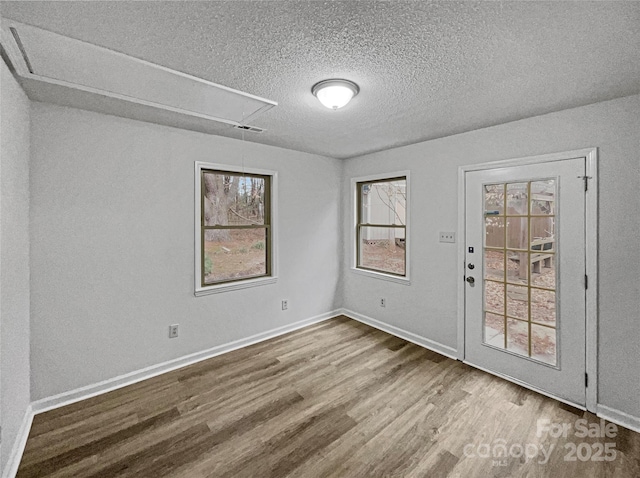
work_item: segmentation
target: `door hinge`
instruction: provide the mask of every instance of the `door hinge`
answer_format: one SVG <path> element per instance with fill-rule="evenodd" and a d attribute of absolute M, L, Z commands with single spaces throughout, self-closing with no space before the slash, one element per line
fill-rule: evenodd
<path fill-rule="evenodd" d="M 588 189 L 588 180 L 592 178 L 593 177 L 589 176 L 583 175 L 585 176 L 576 176 L 580 179 L 583 179 L 584 183 L 584 191 L 586 192 Z"/>
<path fill-rule="evenodd" d="M 588 373 L 585 373 L 585 387 L 588 387 Z"/>
<path fill-rule="evenodd" d="M 588 275 L 585 274 L 585 278 L 584 276 L 585 282 L 585 289 L 588 289 Z"/>

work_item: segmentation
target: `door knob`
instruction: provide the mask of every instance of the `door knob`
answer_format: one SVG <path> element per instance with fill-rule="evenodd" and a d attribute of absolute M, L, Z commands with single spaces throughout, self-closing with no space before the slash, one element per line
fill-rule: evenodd
<path fill-rule="evenodd" d="M 470 276 L 466 278 L 466 281 L 470 284 L 474 284 L 475 282 L 475 278 Z"/>

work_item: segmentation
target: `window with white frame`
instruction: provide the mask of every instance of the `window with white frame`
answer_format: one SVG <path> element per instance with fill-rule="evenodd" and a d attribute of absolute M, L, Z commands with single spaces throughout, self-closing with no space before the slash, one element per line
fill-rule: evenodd
<path fill-rule="evenodd" d="M 196 294 L 250 286 L 274 279 L 274 272 L 273 189 L 275 185 L 275 172 L 259 170 L 233 170 L 220 165 L 196 162 Z"/>
<path fill-rule="evenodd" d="M 356 212 L 355 249 L 355 267 L 359 270 L 385 274 L 407 279 L 407 194 L 408 178 L 407 174 L 369 179 L 355 179 Z"/>

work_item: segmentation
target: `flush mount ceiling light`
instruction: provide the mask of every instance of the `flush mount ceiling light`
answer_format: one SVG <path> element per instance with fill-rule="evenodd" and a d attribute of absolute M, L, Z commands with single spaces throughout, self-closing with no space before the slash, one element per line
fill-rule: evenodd
<path fill-rule="evenodd" d="M 312 88 L 312 94 L 317 97 L 322 104 L 328 108 L 336 110 L 343 107 L 350 102 L 350 100 L 358 94 L 359 90 L 358 85 L 351 81 L 342 79 L 330 79 L 317 82 Z"/>

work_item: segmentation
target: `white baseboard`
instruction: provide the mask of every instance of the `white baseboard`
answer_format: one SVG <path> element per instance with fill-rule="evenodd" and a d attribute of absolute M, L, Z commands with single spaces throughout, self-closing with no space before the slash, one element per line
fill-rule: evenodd
<path fill-rule="evenodd" d="M 597 416 L 636 432 L 640 434 L 640 418 L 612 408 L 599 404 L 597 406 Z"/>
<path fill-rule="evenodd" d="M 225 344 L 192 354 L 158 364 L 73 390 L 32 402 L 32 409 L 34 414 L 38 414 L 83 400 L 145 380 L 201 361 L 257 343 L 261 342 L 340 315 L 341 310 L 336 310 L 324 314 L 273 329 Z"/>
<path fill-rule="evenodd" d="M 428 349 L 450 358 L 457 360 L 457 349 L 447 346 L 435 341 L 430 340 L 416 334 L 397 327 L 347 309 L 342 309 L 340 313 L 352 319 L 363 323 L 370 326 Z"/>
<path fill-rule="evenodd" d="M 453 348 L 397 327 L 347 309 L 338 309 L 333 311 L 257 334 L 209 349 L 158 364 L 107 380 L 32 402 L 27 409 L 7 463 L 1 478 L 15 478 L 25 447 L 34 415 L 86 399 L 120 388 L 232 351 L 288 333 L 313 324 L 321 322 L 342 314 L 350 318 L 403 339 L 457 361 L 457 350 Z M 603 405 L 597 405 L 597 416 L 640 433 L 640 418 Z M 569 403 L 565 400 L 534 389 L 509 377 L 502 377 L 506 379 L 565 403 Z M 584 407 L 570 403 L 572 405 L 584 410 Z M 484 369 L 471 364 L 474 368 Z M 493 372 L 486 371 L 495 375 L 500 375 Z"/>
<path fill-rule="evenodd" d="M 34 415 L 32 405 L 28 405 L 27 410 L 26 410 L 20 427 L 10 453 L 8 461 L 2 473 L 2 478 L 13 478 L 16 476 L 27 441 L 28 436 L 30 431 Z"/>

